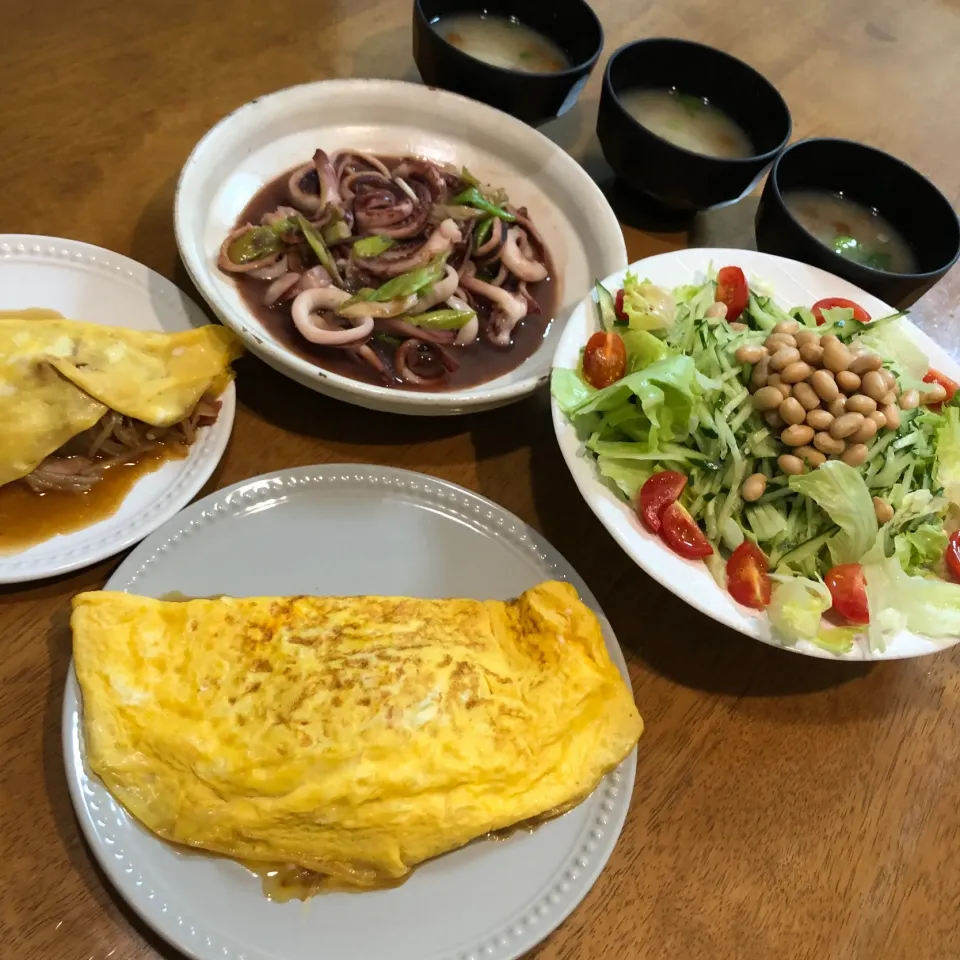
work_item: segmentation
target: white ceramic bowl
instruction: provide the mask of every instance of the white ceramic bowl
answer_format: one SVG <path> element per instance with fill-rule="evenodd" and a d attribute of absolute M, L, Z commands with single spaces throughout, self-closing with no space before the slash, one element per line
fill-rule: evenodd
<path fill-rule="evenodd" d="M 373 409 L 410 414 L 457 414 L 500 406 L 522 398 L 548 379 L 551 359 L 566 319 L 596 278 L 626 267 L 626 250 L 618 221 L 598 187 L 572 158 L 536 130 L 488 106 L 442 90 L 402 82 L 379 80 L 330 80 L 286 89 L 251 101 L 221 121 L 198 143 L 181 172 L 175 206 L 176 236 L 182 259 L 198 289 L 223 322 L 242 336 L 250 350 L 280 372 L 322 393 Z M 518 368 L 490 382 L 463 390 L 415 392 L 367 384 L 332 373 L 292 354 L 248 312 L 233 281 L 219 270 L 215 262 L 221 243 L 252 196 L 271 179 L 311 157 L 319 146 L 329 152 L 348 147 L 392 154 L 414 154 L 466 166 L 482 180 L 504 186 L 517 205 L 525 205 L 548 242 L 559 279 L 559 309 L 541 348 Z"/>
<path fill-rule="evenodd" d="M 553 400 L 551 413 L 562 454 L 584 499 L 621 547 L 645 572 L 702 613 L 746 635 L 776 646 L 780 645 L 773 636 L 767 616 L 740 605 L 725 591 L 721 590 L 703 563 L 686 560 L 672 551 L 641 525 L 633 509 L 599 478 L 593 459 L 586 455 L 575 431 Z M 752 285 L 758 281 L 772 288 L 774 299 L 783 307 L 812 304 L 825 297 L 845 297 L 861 304 L 874 318 L 892 314 L 894 309 L 848 282 L 807 264 L 752 251 L 728 249 L 689 249 L 660 255 L 632 264 L 629 270 L 668 289 L 686 283 L 702 282 L 711 263 L 718 268 L 728 264 L 741 266 Z M 955 644 L 959 639 L 935 641 L 902 630 L 883 651 L 871 650 L 863 637 L 840 659 L 861 660 L 897 659 L 933 653 Z M 575 368 L 587 339 L 598 328 L 592 298 L 588 296 L 573 313 L 561 338 L 554 361 L 556 368 Z M 904 326 L 935 367 L 954 379 L 960 379 L 960 367 L 944 350 L 907 320 Z M 805 640 L 788 649 L 811 656 L 836 660 L 836 656 Z M 621 287 L 625 271 L 618 271 L 602 282 L 610 291 Z"/>

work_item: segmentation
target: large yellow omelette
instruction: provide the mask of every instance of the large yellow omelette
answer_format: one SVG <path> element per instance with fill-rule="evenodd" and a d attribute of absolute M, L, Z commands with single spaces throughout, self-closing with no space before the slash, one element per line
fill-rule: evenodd
<path fill-rule="evenodd" d="M 190 415 L 203 393 L 218 395 L 231 378 L 230 363 L 243 352 L 237 337 L 224 327 L 210 325 L 175 333 L 126 329 L 59 318 L 41 319 L 0 318 L 0 486 L 27 475 L 71 438 L 93 426 L 109 409 L 158 427 L 170 426 Z"/>
<path fill-rule="evenodd" d="M 253 863 L 293 865 L 325 875 L 341 886 L 370 887 L 400 880 L 417 864 L 495 831 L 570 808 L 591 793 L 602 777 L 628 755 L 644 728 L 630 690 L 609 657 L 598 620 L 567 583 L 545 582 L 509 602 L 371 597 L 232 598 L 162 601 L 116 592 L 88 592 L 74 598 L 72 623 L 76 670 L 82 692 L 86 755 L 89 766 L 127 810 L 161 838 Z"/>

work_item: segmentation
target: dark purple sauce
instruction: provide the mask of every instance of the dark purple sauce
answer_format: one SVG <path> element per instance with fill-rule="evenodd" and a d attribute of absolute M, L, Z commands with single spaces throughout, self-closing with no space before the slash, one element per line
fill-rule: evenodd
<path fill-rule="evenodd" d="M 514 328 L 510 347 L 496 347 L 484 336 L 482 329 L 487 317 L 480 311 L 481 334 L 468 346 L 447 348 L 460 364 L 458 371 L 448 373 L 444 379 L 422 386 L 396 382 L 390 385 L 395 389 L 425 391 L 464 389 L 492 380 L 516 368 L 540 347 L 553 319 L 556 306 L 556 290 L 551 268 L 551 276 L 539 283 L 530 285 L 529 291 L 540 306 L 540 315 L 528 315 Z M 293 354 L 319 367 L 349 378 L 376 385 L 385 385 L 380 376 L 370 365 L 346 351 L 315 345 L 304 339 L 295 328 L 290 313 L 290 301 L 269 307 L 261 302 L 268 283 L 239 275 L 235 275 L 240 294 L 248 309 L 271 335 Z M 290 203 L 287 184 L 293 168 L 261 188 L 239 215 L 237 225 L 260 222 L 264 214 Z M 372 338 L 369 345 L 382 356 L 392 357 L 393 349 L 389 344 Z"/>

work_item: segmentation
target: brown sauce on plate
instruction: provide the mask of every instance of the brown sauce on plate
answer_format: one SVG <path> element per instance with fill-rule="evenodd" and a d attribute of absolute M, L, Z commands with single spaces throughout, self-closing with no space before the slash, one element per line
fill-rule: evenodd
<path fill-rule="evenodd" d="M 36 493 L 23 482 L 17 481 L 0 486 L 0 554 L 16 552 L 61 534 L 72 533 L 113 515 L 137 481 L 170 460 L 182 458 L 182 452 L 171 445 L 161 447 L 130 464 L 118 464 L 105 468 L 102 478 L 87 493 L 57 492 Z"/>
<path fill-rule="evenodd" d="M 540 306 L 541 314 L 528 316 L 514 327 L 511 347 L 505 348 L 494 346 L 481 334 L 470 346 L 449 348 L 461 366 L 439 382 L 423 386 L 394 384 L 394 388 L 407 391 L 459 390 L 490 381 L 517 368 L 540 347 L 554 318 L 559 292 L 550 266 L 550 275 L 543 282 L 529 285 L 529 292 Z M 235 275 L 235 279 L 247 309 L 275 339 L 293 354 L 314 365 L 348 378 L 376 385 L 384 385 L 375 370 L 346 351 L 312 344 L 298 333 L 291 318 L 289 302 L 267 307 L 261 302 L 266 286 L 264 282 Z M 292 168 L 261 189 L 249 202 L 239 216 L 237 224 L 259 223 L 264 214 L 290 203 L 287 185 Z M 481 324 L 487 319 L 480 313 Z"/>

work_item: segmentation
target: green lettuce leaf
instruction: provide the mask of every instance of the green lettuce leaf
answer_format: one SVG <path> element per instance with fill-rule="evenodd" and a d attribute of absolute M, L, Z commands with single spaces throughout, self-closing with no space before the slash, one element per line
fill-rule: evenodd
<path fill-rule="evenodd" d="M 935 470 L 935 480 L 943 489 L 944 494 L 952 503 L 960 505 L 960 413 L 954 406 L 946 406 L 943 412 L 943 421 L 937 433 L 937 446 Z"/>
<path fill-rule="evenodd" d="M 840 531 L 826 542 L 834 565 L 857 562 L 876 541 L 878 525 L 870 493 L 862 476 L 856 469 L 838 460 L 831 460 L 805 475 L 791 476 L 789 480 L 790 489 L 809 497 L 840 527 Z"/>
<path fill-rule="evenodd" d="M 929 359 L 914 342 L 902 321 L 896 320 L 873 329 L 869 324 L 855 340 L 882 357 L 885 362 L 893 364 L 902 390 L 925 389 L 922 382 L 929 369 Z"/>
<path fill-rule="evenodd" d="M 788 576 L 781 579 L 774 574 L 773 580 L 778 580 L 773 589 L 771 602 L 767 609 L 772 626 L 786 642 L 791 644 L 801 640 L 815 641 L 821 628 L 821 616 L 831 605 L 830 593 L 822 582 L 805 578 Z"/>
<path fill-rule="evenodd" d="M 894 536 L 893 541 L 895 558 L 906 573 L 912 575 L 931 570 L 942 558 L 948 542 L 948 537 L 941 523 L 931 523 L 920 525 L 916 530 L 908 530 Z"/>
<path fill-rule="evenodd" d="M 660 468 L 653 462 L 647 461 L 627 460 L 604 456 L 598 456 L 597 465 L 601 475 L 613 482 L 626 497 L 632 500 L 647 479 Z"/>
<path fill-rule="evenodd" d="M 669 356 L 671 352 L 665 343 L 653 334 L 646 330 L 623 329 L 620 334 L 625 344 L 627 356 L 626 373 L 633 373 Z"/>
<path fill-rule="evenodd" d="M 563 412 L 568 415 L 577 408 L 587 402 L 597 391 L 583 381 L 576 371 L 562 368 L 554 368 L 551 373 L 551 391 Z"/>
<path fill-rule="evenodd" d="M 672 293 L 646 280 L 640 282 L 632 273 L 628 273 L 624 280 L 623 311 L 627 317 L 630 329 L 642 330 L 668 329 L 674 324 L 676 305 Z"/>

